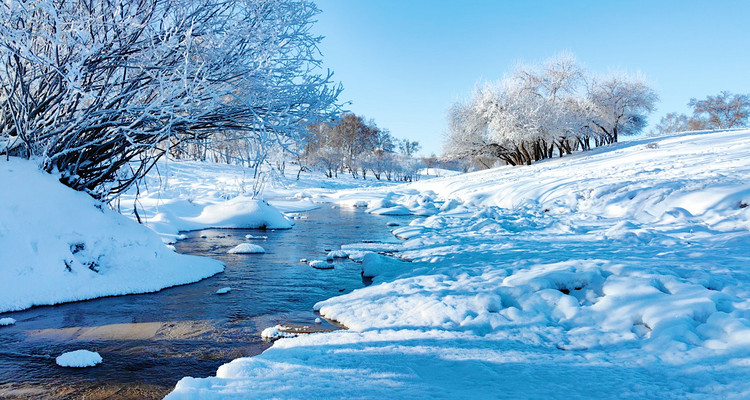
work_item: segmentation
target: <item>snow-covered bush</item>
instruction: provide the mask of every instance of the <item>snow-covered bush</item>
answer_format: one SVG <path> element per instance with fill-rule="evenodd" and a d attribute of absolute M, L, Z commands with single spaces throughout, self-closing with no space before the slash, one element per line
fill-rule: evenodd
<path fill-rule="evenodd" d="M 262 138 L 262 142 L 285 142 L 287 138 L 300 138 L 306 125 L 331 112 L 340 88 L 330 86 L 330 74 L 316 74 L 318 37 L 309 32 L 317 7 L 307 0 L 240 0 L 216 2 L 204 0 L 92 0 L 40 0 L 3 2 L 0 11 L 0 143 L 6 144 L 0 151 L 28 157 L 40 157 L 42 169 L 61 172 L 63 184 L 105 200 L 125 190 L 148 171 L 163 154 L 189 141 L 200 147 L 214 143 L 215 135 L 233 132 L 232 139 Z"/>

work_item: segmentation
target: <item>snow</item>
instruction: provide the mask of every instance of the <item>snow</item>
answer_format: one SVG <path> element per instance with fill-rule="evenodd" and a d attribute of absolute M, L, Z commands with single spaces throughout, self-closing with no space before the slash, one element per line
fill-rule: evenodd
<path fill-rule="evenodd" d="M 441 168 L 437 168 L 429 167 L 431 168 L 426 168 L 419 170 L 418 174 L 424 177 L 443 177 L 460 175 L 462 172 Z"/>
<path fill-rule="evenodd" d="M 0 182 L 5 190 L 0 198 L 0 303 L 0 312 L 19 310 L 38 305 L 48 305 L 114 295 L 153 292 L 164 288 L 198 281 L 222 271 L 224 267 L 220 262 L 205 258 L 177 254 L 165 246 L 161 239 L 147 228 L 134 222 L 102 205 L 86 194 L 74 191 L 62 185 L 56 176 L 40 172 L 35 162 L 13 158 L 7 161 L 3 158 L 0 162 Z"/>
<path fill-rule="evenodd" d="M 8 317 L 4 317 L 6 318 L 0 318 L 0 326 L 6 326 L 13 325 L 17 322 L 15 319 Z"/>
<path fill-rule="evenodd" d="M 74 368 L 92 367 L 103 362 L 102 358 L 99 353 L 86 350 L 78 350 L 64 353 L 56 358 L 56 364 L 62 367 L 76 367 Z"/>
<path fill-rule="evenodd" d="M 349 256 L 347 252 L 343 250 L 333 250 L 328 253 L 326 258 L 329 262 L 335 259 L 339 259 L 348 258 Z"/>
<path fill-rule="evenodd" d="M 230 288 L 232 287 L 225 287 L 218 289 L 215 293 L 220 295 L 230 293 L 232 289 Z"/>
<path fill-rule="evenodd" d="M 412 269 L 412 266 L 407 263 L 394 258 L 388 257 L 375 253 L 368 253 L 363 256 L 361 267 L 363 276 L 367 278 L 373 278 L 378 277 L 377 281 L 380 281 L 384 279 L 392 278 Z"/>
<path fill-rule="evenodd" d="M 334 265 L 326 260 L 310 260 L 312 261 L 308 261 L 308 265 L 316 269 L 334 269 Z"/>
<path fill-rule="evenodd" d="M 395 231 L 402 243 L 356 243 L 340 246 L 352 259 L 360 258 L 364 275 L 373 277 L 372 285 L 315 304 L 322 317 L 342 323 L 348 330 L 281 339 L 259 356 L 238 359 L 219 367 L 215 378 L 183 378 L 167 398 L 300 398 L 316 392 L 332 398 L 488 398 L 750 398 L 750 206 L 750 130 L 723 132 L 694 133 L 633 141 L 523 167 L 504 167 L 457 176 L 436 178 L 406 185 L 316 192 L 315 197 L 345 206 L 367 203 L 369 210 L 404 208 L 416 219 Z M 420 210 L 438 210 L 432 215 L 415 215 Z"/>
<path fill-rule="evenodd" d="M 258 245 L 247 243 L 242 243 L 227 251 L 227 253 L 234 254 L 252 254 L 265 253 L 265 249 Z"/>
<path fill-rule="evenodd" d="M 274 340 L 285 337 L 293 337 L 298 336 L 294 333 L 281 331 L 286 328 L 280 324 L 275 326 L 264 329 L 261 333 L 261 338 L 267 340 Z"/>

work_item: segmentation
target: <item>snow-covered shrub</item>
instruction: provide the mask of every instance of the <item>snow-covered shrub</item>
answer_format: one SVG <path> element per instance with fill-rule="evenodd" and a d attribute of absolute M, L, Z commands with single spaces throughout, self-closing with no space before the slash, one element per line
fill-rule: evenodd
<path fill-rule="evenodd" d="M 304 133 L 304 125 L 326 116 L 333 106 L 340 88 L 329 85 L 330 74 L 315 74 L 318 37 L 309 32 L 317 7 L 307 0 L 241 0 L 220 2 L 163 0 L 130 1 L 126 0 L 40 0 L 31 2 L 13 1 L 2 5 L 0 33 L 0 143 L 6 144 L 0 151 L 28 157 L 40 157 L 42 169 L 61 172 L 63 184 L 105 200 L 129 188 L 136 179 L 144 175 L 162 155 L 188 140 L 210 145 L 217 135 L 233 132 L 232 139 L 260 138 L 265 142 L 283 142 L 290 137 L 297 139 Z"/>

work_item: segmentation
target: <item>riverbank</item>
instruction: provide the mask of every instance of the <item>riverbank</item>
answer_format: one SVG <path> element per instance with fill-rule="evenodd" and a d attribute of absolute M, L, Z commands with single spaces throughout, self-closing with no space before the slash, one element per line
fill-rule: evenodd
<path fill-rule="evenodd" d="M 5 189 L 0 199 L 0 313 L 25 309 L 34 306 L 84 300 L 105 296 L 152 292 L 172 286 L 195 282 L 223 271 L 223 266 L 220 262 L 206 258 L 178 254 L 166 246 L 154 232 L 103 206 L 86 194 L 74 191 L 62 185 L 56 176 L 39 171 L 34 161 L 12 158 L 0 160 L 0 181 Z"/>
<path fill-rule="evenodd" d="M 419 216 L 407 227 L 396 228 L 393 233 L 406 240 L 398 246 L 371 246 L 368 250 L 392 252 L 411 263 L 375 258 L 374 285 L 315 304 L 322 315 L 344 323 L 350 330 L 280 340 L 257 357 L 238 359 L 217 369 L 216 378 L 183 378 L 167 398 L 303 398 L 318 392 L 334 398 L 414 397 L 419 398 L 745 398 L 750 396 L 750 272 L 746 255 L 750 249 L 750 162 L 750 131 L 689 134 L 624 143 L 526 167 L 508 167 L 377 190 L 347 190 L 327 195 L 332 202 L 381 209 L 401 208 Z"/>
<path fill-rule="evenodd" d="M 259 354 L 272 343 L 260 339 L 263 329 L 277 325 L 311 325 L 320 330 L 337 329 L 324 321 L 316 325 L 313 305 L 317 302 L 364 286 L 359 265 L 347 260 L 334 260 L 332 270 L 318 270 L 300 262 L 300 258 L 325 259 L 327 250 L 355 240 L 395 241 L 384 225 L 392 218 L 369 216 L 359 209 L 333 208 L 328 206 L 300 214 L 293 229 L 277 230 L 209 229 L 186 233 L 186 238 L 174 244 L 178 253 L 207 256 L 226 264 L 225 272 L 196 283 L 140 295 L 109 297 L 37 308 L 7 314 L 17 320 L 15 325 L 0 328 L 4 343 L 0 352 L 0 398 L 17 399 L 160 399 L 172 390 L 177 381 L 186 374 L 198 376 L 212 375 L 219 366 L 234 359 Z M 78 349 L 97 351 L 104 359 L 102 364 L 82 370 L 61 368 L 55 365 L 55 356 Z M 239 243 L 257 243 L 267 251 L 262 254 L 228 254 Z M 217 295 L 217 289 L 231 287 L 229 294 Z"/>

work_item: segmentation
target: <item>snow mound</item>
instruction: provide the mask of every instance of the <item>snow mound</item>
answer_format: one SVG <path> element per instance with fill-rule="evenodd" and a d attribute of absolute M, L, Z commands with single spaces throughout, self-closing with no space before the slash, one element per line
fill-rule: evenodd
<path fill-rule="evenodd" d="M 49 305 L 105 296 L 152 292 L 172 286 L 195 282 L 222 271 L 224 266 L 220 262 L 206 258 L 178 254 L 166 247 L 160 238 L 147 228 L 115 212 L 83 193 L 77 192 L 62 185 L 56 176 L 41 172 L 33 161 L 12 158 L 0 161 L 0 181 L 5 189 L 0 197 L 0 296 L 0 312 L 19 310 L 38 305 Z"/>
<path fill-rule="evenodd" d="M 291 332 L 285 332 L 281 331 L 286 328 L 280 324 L 275 326 L 264 329 L 261 333 L 261 338 L 265 340 L 275 340 L 280 338 L 289 337 L 294 337 L 298 335 Z"/>
<path fill-rule="evenodd" d="M 78 368 L 91 367 L 101 363 L 103 360 L 99 353 L 86 350 L 78 350 L 64 353 L 56 358 L 56 364 L 62 367 L 71 367 Z"/>
<path fill-rule="evenodd" d="M 12 318 L 7 317 L 5 318 L 0 318 L 0 326 L 7 326 L 15 324 L 17 322 L 16 320 Z"/>
<path fill-rule="evenodd" d="M 326 260 L 310 260 L 312 261 L 308 261 L 308 265 L 316 269 L 334 269 L 334 265 Z"/>
<path fill-rule="evenodd" d="M 290 229 L 294 224 L 274 207 L 264 201 L 256 200 L 243 196 L 239 196 L 230 200 L 206 206 L 197 217 L 183 218 L 187 226 L 192 226 L 191 230 L 206 228 L 257 228 L 280 229 Z"/>
<path fill-rule="evenodd" d="M 336 259 L 348 258 L 348 256 L 349 256 L 347 252 L 343 250 L 333 250 L 328 253 L 326 259 L 329 261 Z"/>
<path fill-rule="evenodd" d="M 265 249 L 258 245 L 247 243 L 242 243 L 227 251 L 227 253 L 232 254 L 256 254 L 265 253 Z"/>

